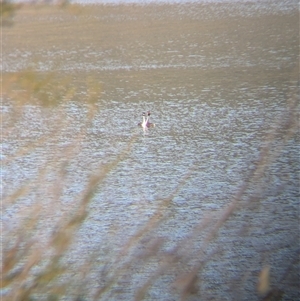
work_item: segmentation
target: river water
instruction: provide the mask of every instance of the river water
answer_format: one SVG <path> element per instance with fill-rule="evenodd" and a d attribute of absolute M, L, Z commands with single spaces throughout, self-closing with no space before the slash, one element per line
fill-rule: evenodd
<path fill-rule="evenodd" d="M 189 300 L 259 300 L 256 287 L 260 271 L 266 266 L 271 266 L 271 288 L 283 291 L 283 300 L 296 300 L 299 296 L 299 205 L 299 134 L 297 130 L 297 79 L 299 37 L 295 23 L 295 2 L 275 2 L 271 10 L 262 4 L 241 3 L 234 6 L 200 6 L 198 11 L 179 6 L 144 8 L 144 16 L 113 11 L 110 15 L 84 14 L 84 22 L 112 22 L 125 36 L 128 18 L 138 22 L 154 20 L 165 27 L 152 31 L 116 42 L 117 37 L 95 42 L 93 33 L 80 43 L 73 41 L 64 45 L 55 42 L 40 46 L 17 39 L 17 29 L 5 29 L 4 39 L 12 39 L 4 49 L 4 72 L 17 72 L 33 64 L 40 73 L 52 71 L 59 57 L 59 67 L 54 71 L 74 78 L 78 92 L 73 99 L 51 107 L 37 105 L 33 102 L 19 107 L 5 97 L 2 105 L 3 127 L 2 158 L 3 198 L 9 200 L 20 187 L 26 188 L 15 201 L 5 202 L 1 218 L 4 228 L 10 236 L 37 204 L 41 206 L 38 239 L 46 241 L 55 228 L 56 222 L 77 208 L 78 200 L 90 184 L 91 177 L 103 174 L 88 205 L 88 215 L 76 234 L 76 239 L 66 260 L 71 266 L 75 266 L 96 252 L 95 271 L 86 277 L 88 290 L 83 295 L 89 296 L 102 285 L 110 275 L 107 270 L 117 279 L 102 298 L 109 300 L 133 300 L 138 288 L 151 279 L 146 300 L 180 300 L 180 296 Z M 83 100 L 88 93 L 84 82 L 87 77 L 96 79 L 101 90 L 92 106 Z M 196 289 L 185 292 L 181 275 L 188 275 L 197 267 Z M 151 111 L 151 119 L 157 126 L 145 132 L 137 124 L 145 111 Z M 140 263 L 143 252 L 152 249 L 157 242 L 159 246 L 150 259 L 146 255 L 144 264 Z M 81 17 L 75 14 L 55 19 L 60 25 Z M 16 24 L 29 22 L 28 15 L 19 14 L 15 19 Z M 164 19 L 169 12 L 173 16 L 170 24 Z M 41 20 L 51 23 L 53 19 L 38 15 Z M 176 18 L 181 20 L 176 28 Z"/>

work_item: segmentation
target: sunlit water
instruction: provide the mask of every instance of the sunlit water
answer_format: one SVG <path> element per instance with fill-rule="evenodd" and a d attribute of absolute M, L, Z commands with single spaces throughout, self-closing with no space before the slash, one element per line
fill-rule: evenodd
<path fill-rule="evenodd" d="M 72 102 L 53 108 L 42 108 L 32 105 L 24 106 L 22 116 L 15 121 L 15 129 L 2 144 L 2 159 L 7 160 L 25 146 L 30 148 L 27 154 L 20 154 L 2 167 L 5 197 L 27 182 L 33 189 L 27 196 L 5 210 L 1 216 L 5 228 L 11 229 L 18 223 L 15 217 L 38 198 L 44 207 L 53 201 L 54 196 L 48 197 L 47 191 L 53 191 L 53 187 L 60 184 L 57 178 L 58 171 L 63 169 L 65 173 L 63 187 L 59 202 L 66 212 L 74 206 L 74 200 L 84 191 L 91 175 L 96 173 L 106 164 L 117 160 L 118 164 L 108 172 L 104 180 L 97 189 L 89 207 L 89 214 L 78 235 L 78 241 L 73 255 L 69 259 L 72 264 L 96 248 L 108 248 L 113 254 L 119 250 L 132 234 L 152 216 L 161 200 L 173 196 L 169 208 L 173 217 L 161 226 L 158 235 L 168 238 L 167 248 L 172 248 L 196 226 L 204 217 L 213 212 L 220 212 L 231 202 L 242 185 L 247 182 L 259 159 L 262 147 L 268 143 L 270 135 L 276 133 L 278 124 L 287 117 L 287 97 L 297 86 L 296 82 L 287 80 L 280 82 L 275 78 L 266 80 L 264 74 L 258 74 L 256 80 L 238 80 L 231 67 L 245 68 L 260 65 L 274 69 L 293 64 L 294 57 L 288 49 L 267 49 L 268 55 L 255 58 L 221 56 L 206 60 L 197 45 L 190 45 L 194 50 L 190 56 L 180 56 L 172 46 L 163 48 L 165 52 L 164 63 L 152 58 L 156 55 L 154 47 L 151 56 L 140 61 L 134 58 L 129 65 L 121 56 L 118 64 L 110 59 L 110 53 L 85 51 L 86 59 L 75 64 L 69 52 L 70 62 L 66 61 L 61 69 L 65 71 L 83 69 L 87 71 L 112 72 L 128 72 L 128 77 L 139 70 L 155 69 L 160 79 L 155 85 L 145 83 L 137 89 L 133 80 L 126 82 L 121 79 L 103 84 L 103 92 L 99 97 L 97 105 L 98 109 L 91 123 L 87 122 L 86 105 L 79 102 Z M 298 160 L 299 144 L 294 136 L 286 141 L 284 135 L 276 135 L 270 153 L 271 161 L 262 180 L 263 191 L 256 194 L 261 204 L 250 219 L 247 213 L 240 212 L 232 219 L 233 226 L 221 233 L 220 238 L 224 253 L 217 265 L 208 266 L 204 273 L 210 280 L 204 283 L 205 297 L 214 297 L 232 300 L 229 292 L 223 297 L 228 285 L 222 281 L 226 269 L 229 282 L 248 270 L 257 273 L 266 262 L 280 271 L 280 263 L 289 260 L 289 252 L 298 227 L 299 171 Z M 207 80 L 185 78 L 185 69 L 200 68 L 206 69 L 227 68 L 226 77 L 229 85 Z M 246 220 L 251 226 L 243 244 L 236 248 L 231 247 L 237 230 Z M 151 117 L 156 126 L 145 133 L 137 124 L 142 119 L 141 112 L 151 110 Z M 49 135 L 61 113 L 67 126 L 58 129 L 52 139 L 41 140 Z M 266 261 L 262 254 L 265 242 L 271 248 L 277 248 Z M 4 116 L 8 116 L 12 109 L 5 101 L 2 108 Z M 89 63 L 89 56 L 100 56 L 100 64 Z M 52 231 L 52 221 L 45 217 L 44 227 Z M 252 295 L 243 292 L 240 300 L 250 300 Z M 129 289 L 123 297 L 131 301 L 133 292 Z M 246 287 L 255 290 L 254 276 Z M 209 290 L 212 284 L 219 285 L 221 291 Z M 254 184 L 244 197 L 248 198 L 255 189 Z M 160 291 L 166 301 L 170 297 L 167 292 Z M 154 290 L 149 300 L 158 300 Z M 31 142 L 42 140 L 31 150 Z M 16 64 L 10 70 L 19 69 L 20 65 Z M 45 167 L 47 172 L 41 176 L 41 172 Z M 118 156 L 123 153 L 124 157 L 118 161 Z M 237 259 L 237 266 L 230 266 Z M 171 45 L 177 41 L 165 41 Z M 19 56 L 17 49 L 12 55 Z M 39 185 L 42 176 L 45 181 Z M 180 186 L 174 196 L 171 194 Z M 41 69 L 50 69 L 49 65 Z M 82 130 L 85 136 L 78 134 Z M 297 294 L 292 290 L 292 297 Z"/>

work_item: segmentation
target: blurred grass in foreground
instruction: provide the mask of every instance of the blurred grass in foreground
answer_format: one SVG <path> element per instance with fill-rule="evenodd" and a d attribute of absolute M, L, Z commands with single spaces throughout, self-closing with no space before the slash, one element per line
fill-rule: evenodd
<path fill-rule="evenodd" d="M 166 199 L 156 200 L 158 204 L 156 212 L 127 241 L 119 252 L 109 262 L 95 260 L 102 257 L 96 251 L 86 260 L 80 262 L 75 276 L 73 269 L 67 263 L 68 254 L 72 251 L 72 245 L 81 226 L 88 216 L 88 207 L 96 190 L 106 177 L 130 152 L 136 136 L 132 137 L 127 146 L 116 158 L 105 165 L 96 166 L 83 191 L 74 201 L 74 207 L 69 208 L 53 221 L 51 227 L 55 230 L 41 243 L 35 234 L 42 227 L 47 227 L 43 223 L 44 216 L 59 212 L 61 208 L 58 201 L 63 195 L 64 181 L 66 180 L 65 167 L 72 160 L 84 137 L 87 126 L 83 126 L 76 136 L 72 137 L 72 143 L 62 154 L 58 147 L 56 153 L 57 161 L 46 162 L 40 169 L 37 183 L 25 183 L 7 195 L 3 188 L 2 210 L 7 210 L 21 199 L 26 199 L 31 192 L 45 186 L 50 166 L 55 165 L 56 177 L 52 189 L 47 190 L 48 196 L 53 198 L 54 202 L 43 207 L 37 198 L 29 208 L 22 210 L 16 228 L 2 227 L 2 260 L 1 289 L 3 301 L 20 300 L 85 300 L 118 299 L 118 288 L 125 287 L 136 272 L 146 267 L 151 267 L 148 278 L 135 287 L 135 300 L 143 300 L 153 285 L 161 276 L 168 275 L 171 279 L 174 299 L 184 300 L 191 299 L 196 300 L 201 282 L 201 272 L 210 261 L 217 255 L 218 249 L 210 250 L 211 244 L 215 242 L 221 229 L 234 213 L 248 206 L 252 208 L 259 205 L 261 192 L 264 188 L 264 184 L 261 180 L 268 167 L 280 154 L 282 149 L 272 150 L 273 142 L 284 133 L 282 148 L 287 141 L 296 135 L 298 128 L 298 107 L 299 95 L 292 90 L 287 100 L 287 108 L 282 119 L 275 121 L 274 127 L 261 150 L 259 158 L 247 181 L 240 187 L 231 202 L 221 211 L 203 218 L 185 237 L 178 241 L 173 251 L 166 251 L 164 246 L 168 238 L 157 235 L 162 224 L 172 219 L 172 215 L 168 209 L 174 198 L 191 175 L 194 167 L 183 177 L 174 190 Z M 2 95 L 12 108 L 9 114 L 1 112 L 2 123 L 6 125 L 1 132 L 4 142 L 14 130 L 15 121 L 22 116 L 24 106 L 31 105 L 52 109 L 77 99 L 79 91 L 70 77 L 59 75 L 54 72 L 44 74 L 33 70 L 3 74 Z M 57 121 L 49 132 L 36 141 L 32 141 L 1 161 L 3 168 L 25 154 L 33 151 L 48 140 L 58 140 L 60 132 L 67 127 L 63 109 L 58 111 Z M 260 300 L 281 300 L 284 292 L 270 283 L 271 266 L 261 266 L 261 271 L 257 276 L 257 290 Z M 91 123 L 98 110 L 97 102 L 101 88 L 93 78 L 88 78 L 85 82 L 86 96 L 81 100 L 86 106 L 86 124 Z M 196 249 L 192 247 L 199 236 L 203 236 L 202 243 Z M 91 277 L 98 279 L 100 284 L 93 286 L 89 281 Z M 250 196 L 246 193 L 250 187 L 255 189 L 256 193 Z M 290 266 L 287 266 L 283 278 L 289 273 Z M 294 263 L 299 263 L 298 256 Z M 91 276 L 96 270 L 96 276 Z"/>
<path fill-rule="evenodd" d="M 159 205 L 156 212 L 126 243 L 117 257 L 111 260 L 116 263 L 107 270 L 107 263 L 103 262 L 98 273 L 102 284 L 92 293 L 87 288 L 90 284 L 85 281 L 94 267 L 93 261 L 102 255 L 95 253 L 87 261 L 80 263 L 81 267 L 77 271 L 76 277 L 71 276 L 72 272 L 65 261 L 78 231 L 88 215 L 88 206 L 96 190 L 108 174 L 130 153 L 132 145 L 137 137 L 133 136 L 126 149 L 113 161 L 95 168 L 94 172 L 88 181 L 84 192 L 78 196 L 78 200 L 74 200 L 77 206 L 65 213 L 57 220 L 52 233 L 43 244 L 34 238 L 35 233 L 43 224 L 41 212 L 45 210 L 48 215 L 57 210 L 55 202 L 45 209 L 40 206 L 37 199 L 34 206 L 24 211 L 17 230 L 4 229 L 2 241 L 3 250 L 1 287 L 3 294 L 2 300 L 60 300 L 68 295 L 68 300 L 99 300 L 108 296 L 115 298 L 111 293 L 113 289 L 122 279 L 131 277 L 131 271 L 141 269 L 155 260 L 155 268 L 143 285 L 136 287 L 135 300 L 143 300 L 154 282 L 164 274 L 178 275 L 173 277 L 174 295 L 179 295 L 181 300 L 186 300 L 191 296 L 197 296 L 201 272 L 204 267 L 216 254 L 207 252 L 211 242 L 215 241 L 219 231 L 230 217 L 243 206 L 258 206 L 260 196 L 250 197 L 245 201 L 241 202 L 250 186 L 254 184 L 258 192 L 264 188 L 260 180 L 268 167 L 279 156 L 281 149 L 271 152 L 272 144 L 278 135 L 283 131 L 285 143 L 296 134 L 298 113 L 297 108 L 298 95 L 295 95 L 288 100 L 285 116 L 278 120 L 265 145 L 261 150 L 260 157 L 247 182 L 242 185 L 236 195 L 224 210 L 217 216 L 217 222 L 209 217 L 205 218 L 192 230 L 188 236 L 179 241 L 172 252 L 163 251 L 163 246 L 166 240 L 156 235 L 161 224 L 172 217 L 167 209 L 189 177 L 190 173 L 184 176 L 174 191 L 165 199 L 157 201 Z M 22 107 L 30 104 L 51 108 L 58 106 L 63 102 L 73 101 L 77 92 L 69 78 L 60 79 L 55 73 L 40 75 L 33 70 L 10 74 L 5 74 L 3 88 L 5 99 L 9 101 L 14 117 L 3 114 L 2 119 L 6 125 L 7 118 L 11 120 L 11 130 L 7 126 L 3 132 L 3 140 L 8 139 L 9 132 L 13 130 L 13 120 L 22 114 Z M 100 91 L 99 86 L 90 78 L 86 83 L 87 90 L 85 103 L 89 109 L 86 112 L 86 122 L 91 122 L 98 109 L 95 105 Z M 21 149 L 11 156 L 2 161 L 3 166 L 23 155 L 54 136 L 65 126 L 62 110 L 53 131 L 30 146 Z M 273 299 L 265 300 L 280 300 L 283 292 L 271 286 L 269 280 L 270 267 L 265 266 L 258 278 L 258 292 L 263 295 L 275 295 Z M 9 195 L 4 195 L 1 208 L 5 210 L 21 198 L 25 198 L 36 187 L 26 183 Z M 64 182 L 64 165 L 57 169 L 57 181 L 50 193 L 54 199 L 62 198 Z M 68 152 L 56 154 L 59 158 L 64 155 L 65 165 L 73 158 L 73 150 L 77 148 L 85 134 L 83 129 L 74 140 Z M 200 234 L 204 235 L 203 242 L 197 252 L 189 247 Z M 47 165 L 40 170 L 38 186 L 43 187 L 47 170 Z M 197 259 L 195 264 L 187 270 L 191 258 Z M 85 295 L 90 297 L 85 299 Z"/>
<path fill-rule="evenodd" d="M 39 204 L 39 200 L 24 213 L 23 209 L 20 218 L 20 223 L 17 228 L 11 231 L 5 228 L 2 238 L 3 253 L 2 260 L 1 289 L 9 288 L 9 294 L 4 293 L 2 300 L 32 300 L 39 299 L 56 300 L 59 296 L 68 295 L 71 281 L 56 281 L 67 272 L 68 268 L 61 262 L 61 258 L 66 254 L 78 229 L 87 215 L 87 206 L 93 195 L 95 189 L 105 176 L 114 166 L 117 162 L 113 162 L 91 177 L 86 187 L 86 191 L 82 194 L 75 210 L 66 216 L 62 217 L 54 228 L 58 229 L 49 238 L 46 244 L 42 244 L 34 238 L 36 229 L 42 225 L 41 214 L 43 210 Z M 15 131 L 14 126 L 16 121 L 21 118 L 24 106 L 33 105 L 54 110 L 59 106 L 75 99 L 78 92 L 75 85 L 68 76 L 62 77 L 55 73 L 43 74 L 30 70 L 3 75 L 2 93 L 6 103 L 12 108 L 8 114 L 2 112 L 1 120 L 5 127 L 2 132 L 4 142 Z M 57 122 L 53 127 L 50 133 L 36 141 L 32 141 L 1 161 L 3 167 L 22 156 L 29 153 L 50 139 L 58 139 L 60 133 L 66 125 L 63 109 L 58 111 Z M 27 183 L 16 189 L 11 195 L 6 195 L 5 186 L 2 201 L 2 210 L 6 210 L 21 198 L 26 198 L 32 191 L 43 185 L 48 166 L 43 166 L 40 171 L 38 178 L 40 183 L 36 184 Z M 88 78 L 85 83 L 86 90 L 85 99 L 81 100 L 85 105 L 86 111 L 86 123 L 91 122 L 97 110 L 96 104 L 101 88 L 93 79 Z M 83 138 L 85 134 L 83 129 L 73 140 L 73 144 L 63 153 L 57 148 L 56 152 L 59 157 L 63 156 L 66 164 L 72 157 L 75 149 Z M 56 182 L 52 192 L 54 197 L 61 198 L 63 186 Z M 57 179 L 64 180 L 64 165 L 58 169 Z M 48 213 L 61 208 L 45 208 Z M 49 166 L 54 164 L 49 162 Z"/>
<path fill-rule="evenodd" d="M 1 8 L 0 11 L 0 16 L 1 26 L 11 26 L 13 25 L 13 21 L 12 20 L 17 10 L 21 8 L 22 6 L 20 3 L 18 4 L 13 3 L 12 1 L 4 0 L 0 3 Z"/>

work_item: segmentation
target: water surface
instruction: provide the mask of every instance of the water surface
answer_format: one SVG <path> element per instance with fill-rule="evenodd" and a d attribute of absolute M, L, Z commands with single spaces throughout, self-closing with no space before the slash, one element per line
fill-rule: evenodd
<path fill-rule="evenodd" d="M 44 209 L 38 238 L 45 241 L 58 219 L 74 210 L 92 175 L 105 173 L 104 179 L 97 188 L 89 205 L 88 217 L 80 229 L 67 261 L 74 266 L 97 249 L 100 253 L 98 270 L 102 268 L 101 263 L 120 265 L 115 260 L 130 238 L 158 212 L 166 217 L 155 230 L 154 238 L 162 238 L 164 242 L 161 249 L 166 252 L 179 252 L 184 263 L 180 270 L 190 270 L 207 257 L 212 256 L 199 273 L 199 291 L 190 298 L 233 300 L 257 300 L 256 289 L 257 277 L 263 266 L 270 265 L 272 270 L 272 284 L 285 292 L 284 300 L 295 299 L 299 293 L 295 286 L 296 270 L 291 268 L 292 280 L 283 278 L 297 251 L 299 216 L 299 137 L 295 130 L 289 106 L 297 89 L 298 35 L 294 21 L 297 17 L 293 9 L 285 13 L 278 1 L 278 7 L 270 12 L 252 4 L 234 4 L 234 13 L 229 14 L 231 4 L 220 6 L 175 6 L 160 6 L 138 7 L 144 14 L 122 7 L 113 7 L 111 13 L 57 14 L 35 14 L 30 23 L 26 14 L 17 15 L 14 28 L 4 30 L 4 40 L 11 40 L 4 47 L 5 58 L 3 69 L 7 74 L 33 65 L 41 74 L 51 71 L 58 72 L 59 76 L 72 76 L 71 85 L 78 90 L 72 100 L 52 107 L 39 106 L 33 102 L 20 106 L 20 112 L 8 98 L 2 103 L 4 138 L 2 146 L 4 197 L 8 197 L 24 184 L 30 190 L 17 201 L 4 208 L 2 219 L 5 229 L 12 231 L 35 203 L 39 203 Z M 125 276 L 105 295 L 110 300 L 133 300 L 136 290 L 156 268 L 154 262 L 141 270 L 134 266 L 129 281 Z M 154 282 L 147 295 L 148 300 L 170 300 L 175 297 L 171 288 L 175 276 L 171 269 L 167 269 L 166 274 Z M 221 224 L 216 239 L 208 242 L 205 238 L 225 215 L 227 206 L 234 202 L 243 185 L 247 185 L 236 209 L 225 224 Z M 86 81 L 89 77 L 95 80 L 101 89 L 92 110 L 94 115 L 89 117 L 90 104 L 85 100 L 88 93 Z M 137 126 L 143 111 L 149 111 L 156 126 L 145 133 Z M 40 44 L 36 38 L 41 34 L 44 25 L 53 41 Z M 210 227 L 194 233 L 194 229 L 207 219 L 213 222 Z M 57 40 L 56 24 L 64 24 L 61 40 Z M 102 284 L 96 277 L 91 277 L 91 291 Z M 32 37 L 29 30 L 38 22 L 41 26 Z M 181 241 L 190 235 L 193 239 L 188 248 Z M 21 24 L 24 28 L 24 39 L 17 39 Z M 70 37 L 69 32 L 74 31 L 74 37 Z M 248 14 L 243 8 L 248 5 Z"/>

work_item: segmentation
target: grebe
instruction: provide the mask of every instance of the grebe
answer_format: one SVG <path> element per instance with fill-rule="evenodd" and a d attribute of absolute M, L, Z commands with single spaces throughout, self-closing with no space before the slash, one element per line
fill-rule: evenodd
<path fill-rule="evenodd" d="M 155 124 L 150 122 L 149 120 L 150 118 L 151 112 L 149 111 L 148 110 L 147 115 L 146 125 L 149 129 L 151 127 L 155 127 Z"/>
<path fill-rule="evenodd" d="M 146 115 L 144 111 L 142 114 L 143 118 L 143 122 L 139 122 L 138 125 L 138 126 L 142 126 L 144 129 L 148 126 L 146 125 L 147 123 L 148 117 L 146 121 L 145 117 Z"/>
<path fill-rule="evenodd" d="M 148 130 L 148 128 L 153 127 L 155 127 L 155 124 L 150 122 L 149 120 L 151 112 L 150 114 L 150 111 L 148 111 L 147 114 L 147 118 L 145 118 L 146 114 L 144 111 L 142 115 L 143 117 L 143 122 L 139 122 L 138 125 L 138 126 L 142 126 L 144 131 Z"/>

